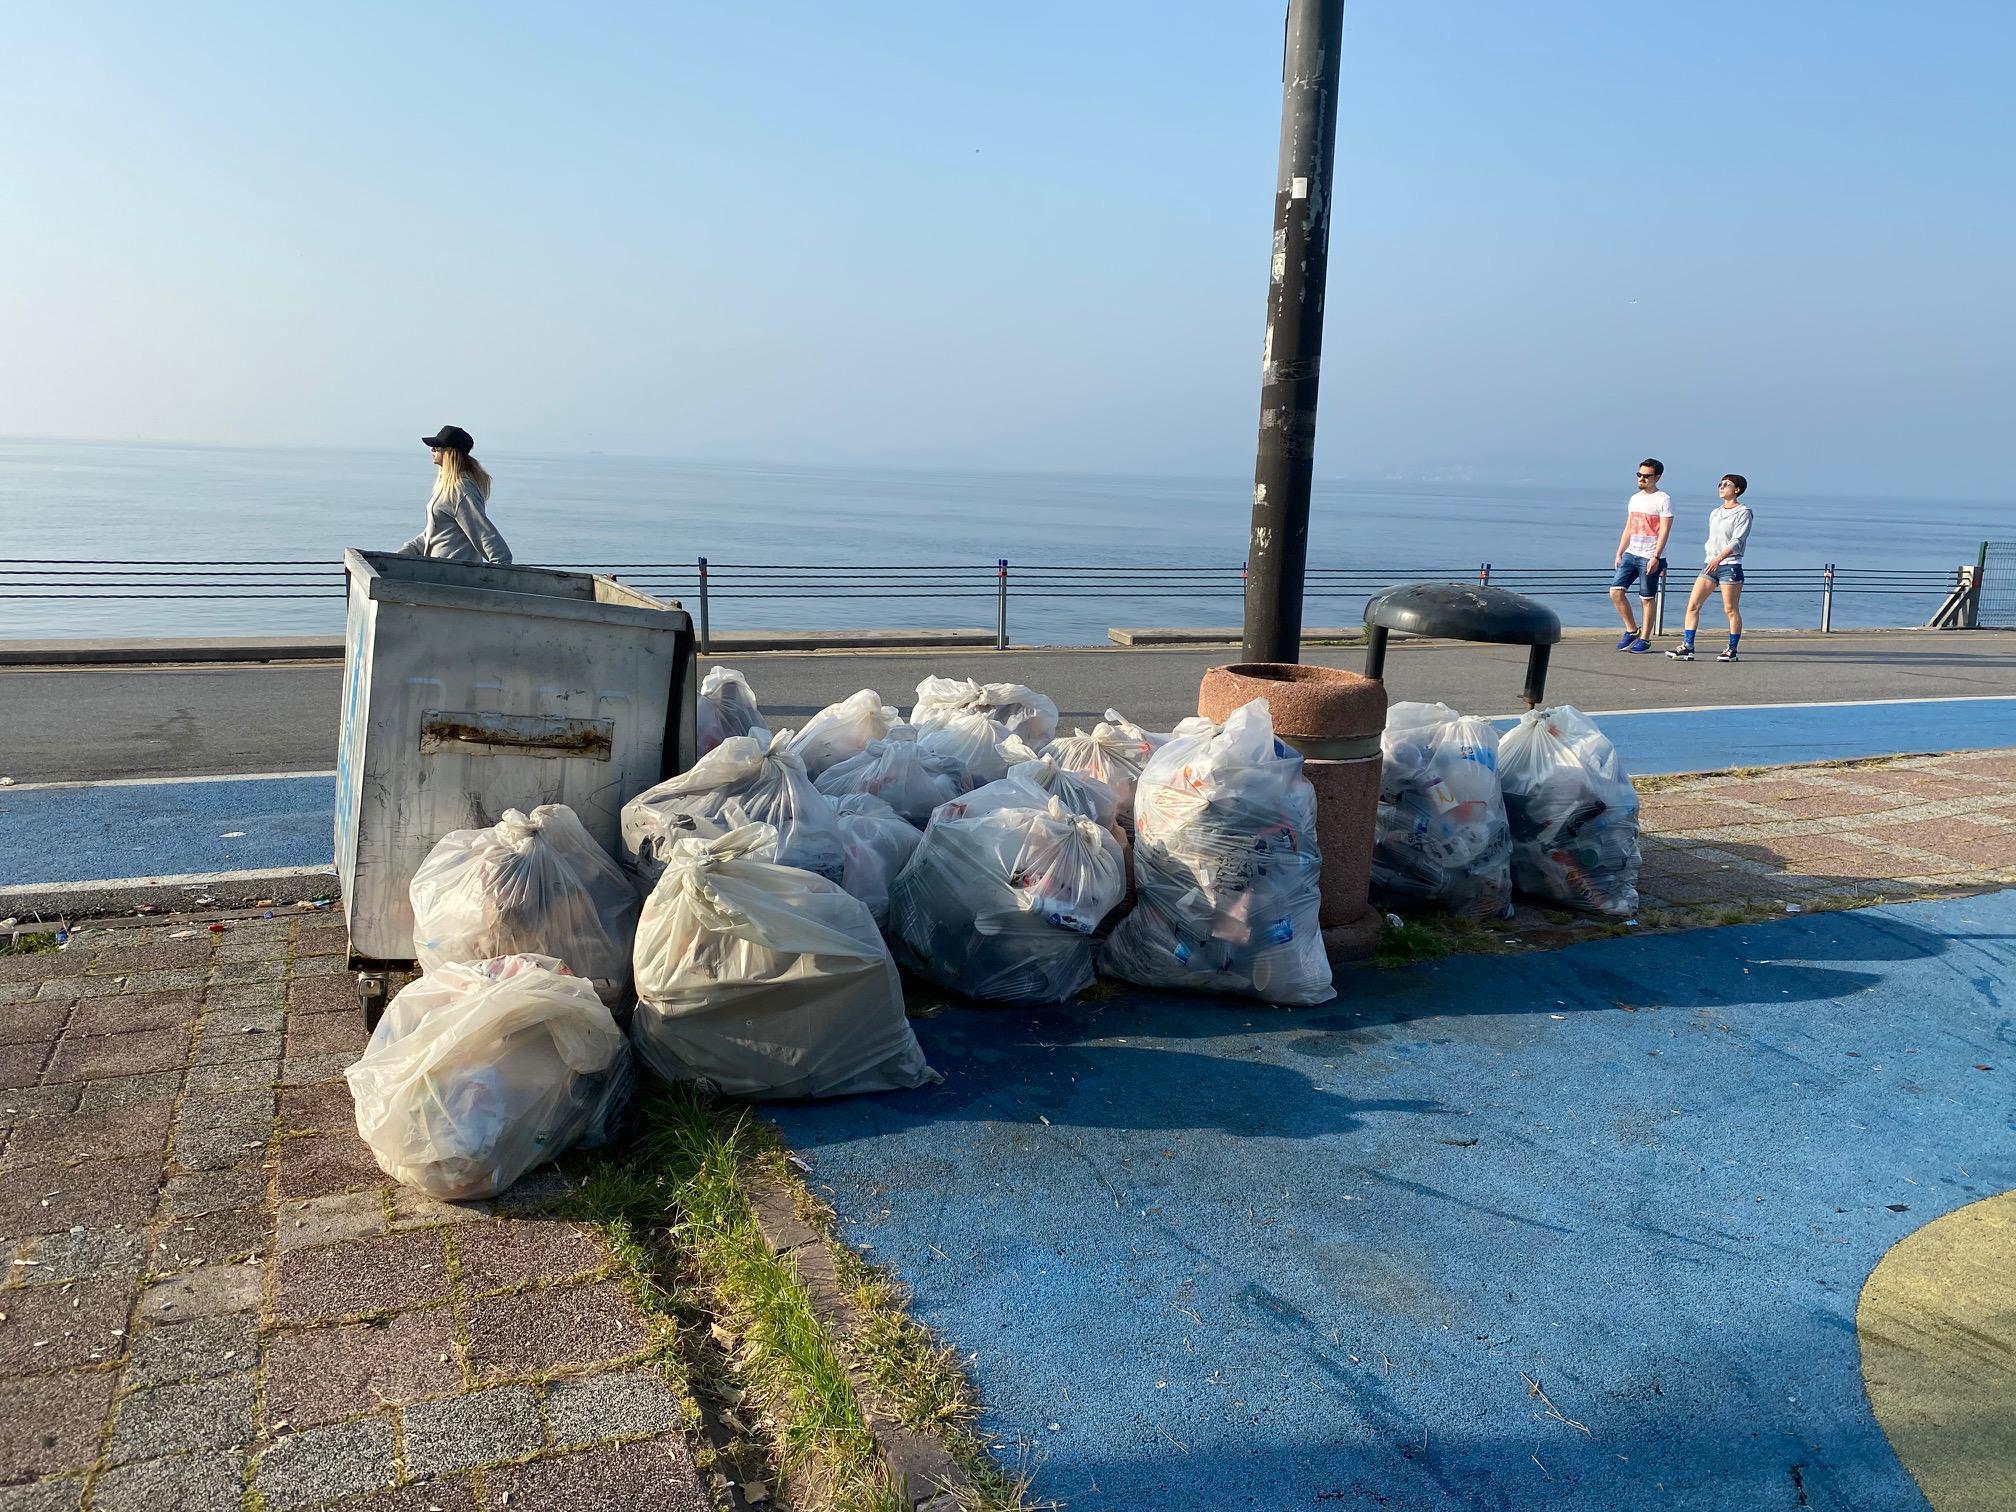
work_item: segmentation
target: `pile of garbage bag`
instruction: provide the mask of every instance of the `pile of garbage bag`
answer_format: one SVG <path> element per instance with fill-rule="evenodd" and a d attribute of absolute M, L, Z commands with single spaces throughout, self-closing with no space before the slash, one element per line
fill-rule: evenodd
<path fill-rule="evenodd" d="M 628 801 L 621 811 L 621 834 L 626 864 L 649 885 L 662 873 L 666 851 L 681 838 L 714 836 L 751 823 L 770 825 L 778 834 L 778 859 L 840 884 L 845 875 L 845 846 L 831 801 L 808 779 L 801 759 L 789 749 L 792 731 L 759 731 L 755 736 L 731 736 L 688 769 Z"/>
<path fill-rule="evenodd" d="M 1567 705 L 1527 712 L 1498 742 L 1498 770 L 1511 834 L 1513 877 L 1520 891 L 1617 916 L 1630 918 L 1638 909 L 1637 880 L 1641 863 L 1638 798 L 1611 742 L 1579 709 Z"/>
<path fill-rule="evenodd" d="M 566 805 L 536 806 L 529 815 L 511 808 L 494 827 L 451 831 L 436 844 L 410 881 L 416 958 L 423 971 L 520 953 L 557 958 L 572 973 L 593 983 L 605 1002 L 619 1008 L 628 1002 L 631 948 L 640 902 L 632 883 Z"/>
<path fill-rule="evenodd" d="M 907 966 L 934 982 L 984 1002 L 1063 1002 L 1094 981 L 1091 934 L 1121 899 L 1125 885 L 1121 846 L 1109 831 L 1052 798 L 1042 807 L 1000 807 L 972 816 L 941 810 L 891 891 L 890 924 Z"/>
<path fill-rule="evenodd" d="M 1331 974 L 1319 927 L 1320 871 L 1314 796 L 1298 754 L 1274 738 L 1268 701 L 1258 698 L 1231 714 L 1222 727 L 1199 721 L 1161 747 L 1148 762 L 1136 792 L 1134 866 L 1139 901 L 1107 941 L 1102 964 L 1112 974 L 1141 985 L 1236 993 L 1279 1004 L 1314 1004 L 1333 997 Z"/>
<path fill-rule="evenodd" d="M 882 799 L 866 793 L 850 793 L 835 799 L 834 804 L 847 851 L 843 890 L 866 904 L 879 927 L 887 925 L 890 887 L 914 853 L 922 838 L 922 831 Z"/>
<path fill-rule="evenodd" d="M 670 1082 L 699 1082 L 728 1096 L 805 1098 L 914 1087 L 935 1079 L 907 1022 L 897 969 L 866 905 L 823 878 L 778 862 L 778 835 L 769 825 L 753 824 L 711 839 L 678 839 L 663 857 L 664 869 L 646 902 L 636 940 L 635 977 L 639 1001 L 630 1029 L 636 1049 L 650 1070 Z"/>
<path fill-rule="evenodd" d="M 863 688 L 845 699 L 827 706 L 811 717 L 791 741 L 789 749 L 801 759 L 809 776 L 815 780 L 834 765 L 861 754 L 871 742 L 886 738 L 900 718 L 897 709 L 883 705 L 876 690 Z"/>
<path fill-rule="evenodd" d="M 703 755 L 719 746 L 726 738 L 749 735 L 767 725 L 745 675 L 731 668 L 717 666 L 710 669 L 703 678 L 696 705 L 696 742 L 699 753 Z"/>
<path fill-rule="evenodd" d="M 892 726 L 883 738 L 870 742 L 863 752 L 829 768 L 816 781 L 817 790 L 835 800 L 853 793 L 880 798 L 908 821 L 921 828 L 938 806 L 962 792 L 962 770 L 954 759 L 924 747 L 914 726 L 901 723 Z"/>
<path fill-rule="evenodd" d="M 1055 734 L 1058 710 L 1051 698 L 1021 685 L 1005 683 L 980 684 L 971 680 L 928 677 L 919 682 L 910 722 L 924 729 L 960 713 L 977 713 L 987 718 L 999 728 L 997 739 L 1013 735 L 1038 750 Z"/>
<path fill-rule="evenodd" d="M 374 1031 L 362 1057 L 344 1071 L 355 1103 L 357 1128 L 385 1174 L 441 1200 L 458 1201 L 496 1196 L 526 1172 L 578 1145 L 595 1146 L 614 1134 L 631 1089 L 630 1053 L 623 1034 L 591 984 L 548 955 L 512 954 L 474 963 L 442 962 L 396 994 Z"/>
<path fill-rule="evenodd" d="M 1382 772 L 1372 873 L 1373 889 L 1387 902 L 1435 901 L 1457 915 L 1482 921 L 1512 914 L 1512 841 L 1497 769 L 1498 732 L 1486 719 L 1463 716 L 1442 703 L 1401 702 L 1391 706 L 1382 738 Z"/>

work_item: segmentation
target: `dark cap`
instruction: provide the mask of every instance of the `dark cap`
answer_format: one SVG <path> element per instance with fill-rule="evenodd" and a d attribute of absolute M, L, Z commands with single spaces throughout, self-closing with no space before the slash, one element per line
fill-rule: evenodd
<path fill-rule="evenodd" d="M 473 450 L 473 438 L 465 429 L 454 425 L 444 425 L 436 435 L 422 438 L 423 443 L 433 448 L 439 448 L 468 453 Z"/>

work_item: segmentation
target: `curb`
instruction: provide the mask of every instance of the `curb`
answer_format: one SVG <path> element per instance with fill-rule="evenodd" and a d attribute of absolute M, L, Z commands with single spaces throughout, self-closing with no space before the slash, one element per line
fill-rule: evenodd
<path fill-rule="evenodd" d="M 841 1343 L 853 1342 L 863 1330 L 866 1320 L 844 1293 L 825 1236 L 798 1217 L 796 1200 L 789 1189 L 753 1171 L 749 1176 L 751 1209 L 766 1246 L 795 1272 L 822 1327 Z M 916 1512 L 958 1512 L 977 1488 L 951 1451 L 936 1438 L 906 1428 L 878 1410 L 871 1384 L 846 1351 L 842 1353 L 864 1419 L 897 1494 Z"/>
<path fill-rule="evenodd" d="M 0 887 L 0 917 L 13 916 L 24 922 L 39 919 L 94 919 L 132 914 L 141 909 L 173 912 L 278 906 L 341 896 L 334 867 L 304 869 L 285 868 L 231 873 L 206 873 L 80 882 L 29 883 Z"/>

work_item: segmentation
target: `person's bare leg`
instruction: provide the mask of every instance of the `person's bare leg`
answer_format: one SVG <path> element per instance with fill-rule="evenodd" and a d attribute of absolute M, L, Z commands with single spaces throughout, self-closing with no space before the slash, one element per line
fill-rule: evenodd
<path fill-rule="evenodd" d="M 1626 589 L 1613 587 L 1610 591 L 1611 600 L 1625 629 L 1637 635 L 1639 627 L 1631 611 L 1629 595 Z"/>
<path fill-rule="evenodd" d="M 1684 623 L 1686 630 L 1697 632 L 1702 609 L 1707 599 L 1713 591 L 1714 586 L 1706 574 L 1698 576 L 1690 592 Z"/>
<path fill-rule="evenodd" d="M 1722 598 L 1729 625 L 1729 630 L 1732 635 L 1738 635 L 1742 632 L 1743 624 L 1740 606 L 1742 587 L 1740 583 L 1731 582 L 1722 585 Z"/>

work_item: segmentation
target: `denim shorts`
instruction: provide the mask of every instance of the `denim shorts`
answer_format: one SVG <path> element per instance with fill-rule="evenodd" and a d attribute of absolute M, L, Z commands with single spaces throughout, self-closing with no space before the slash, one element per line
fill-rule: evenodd
<path fill-rule="evenodd" d="M 1666 567 L 1666 559 L 1662 557 L 1653 562 L 1641 556 L 1626 554 L 1618 564 L 1612 585 L 1612 589 L 1627 589 L 1642 578 L 1642 585 L 1639 590 L 1642 597 L 1651 598 L 1657 595 L 1661 578 Z"/>
<path fill-rule="evenodd" d="M 1701 575 L 1713 585 L 1719 585 L 1725 581 L 1741 585 L 1744 580 L 1743 565 L 1741 561 L 1726 561 L 1716 568 L 1703 567 Z"/>

